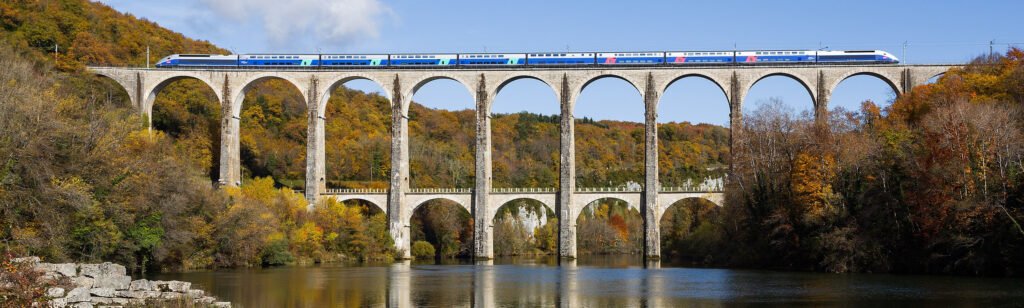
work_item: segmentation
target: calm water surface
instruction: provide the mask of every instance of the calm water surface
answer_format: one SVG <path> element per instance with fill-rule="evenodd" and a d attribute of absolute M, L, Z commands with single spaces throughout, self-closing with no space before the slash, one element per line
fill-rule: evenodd
<path fill-rule="evenodd" d="M 1024 279 L 923 276 L 870 275 L 864 274 L 849 275 L 720 269 L 676 268 L 665 266 L 644 268 L 641 260 L 633 256 L 582 258 L 574 263 L 558 265 L 554 259 L 500 259 L 487 263 L 423 264 L 414 262 L 361 266 L 286 267 L 166 274 L 153 278 L 183 280 L 239 307 L 579 307 L 789 306 L 996 307 L 1024 307 Z"/>

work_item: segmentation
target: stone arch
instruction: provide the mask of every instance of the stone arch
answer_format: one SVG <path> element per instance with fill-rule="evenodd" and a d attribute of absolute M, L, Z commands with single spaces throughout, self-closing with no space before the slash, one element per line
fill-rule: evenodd
<path fill-rule="evenodd" d="M 640 194 L 634 193 L 636 198 L 630 198 L 633 196 L 628 196 L 605 194 L 597 194 L 591 195 L 581 194 L 577 194 L 574 201 L 577 205 L 572 220 L 574 224 L 582 214 L 584 209 L 594 203 L 604 199 L 615 199 L 627 203 L 628 208 L 635 210 L 640 214 L 640 209 L 639 205 L 640 201 Z M 641 212 L 640 217 L 644 216 Z"/>
<path fill-rule="evenodd" d="M 490 95 L 488 102 L 492 102 L 497 96 L 504 88 L 506 86 L 516 81 L 524 79 L 532 79 L 540 82 L 550 87 L 553 93 L 558 97 L 559 90 L 554 84 L 545 79 L 535 75 L 527 74 L 519 74 L 517 75 L 513 75 L 502 79 L 501 82 L 496 85 Z"/>
<path fill-rule="evenodd" d="M 103 71 L 93 70 L 93 74 L 98 77 L 107 79 L 112 81 L 118 85 L 122 90 L 126 94 L 130 101 L 128 102 L 137 110 L 142 111 L 141 107 L 136 96 L 137 95 L 133 89 L 135 89 L 138 87 L 128 84 L 129 81 L 118 78 L 114 76 Z"/>
<path fill-rule="evenodd" d="M 463 86 L 467 91 L 475 104 L 477 97 L 477 91 L 474 90 L 473 84 L 455 75 L 445 73 L 443 74 L 430 75 L 419 79 L 412 83 L 412 85 L 407 92 L 402 95 L 403 99 L 402 106 L 403 113 L 407 113 L 410 104 L 415 94 L 424 86 L 433 81 L 441 79 L 448 79 L 456 82 Z"/>
<path fill-rule="evenodd" d="M 535 197 L 529 196 L 516 196 L 509 198 L 504 198 L 500 200 L 496 200 L 497 206 L 488 214 L 490 217 L 490 221 L 493 222 L 497 218 L 497 214 L 501 208 L 515 201 L 522 200 L 529 200 L 537 202 L 543 205 L 545 209 L 552 212 L 556 212 L 556 208 L 550 203 Z"/>
<path fill-rule="evenodd" d="M 663 87 L 659 89 L 662 97 L 664 94 L 670 88 L 677 82 L 682 80 L 682 79 L 695 77 L 703 79 L 711 82 L 721 90 L 727 102 L 731 101 L 730 94 L 720 81 L 706 74 L 700 73 L 684 73 L 677 76 L 674 76 L 665 83 Z M 660 105 L 661 97 L 659 97 L 656 104 Z"/>
<path fill-rule="evenodd" d="M 457 198 L 448 196 L 428 196 L 419 200 L 411 200 L 414 205 L 409 209 L 408 213 L 408 217 L 404 218 L 407 223 L 416 211 L 425 204 L 431 201 L 438 200 L 446 200 L 456 204 L 460 206 L 464 210 L 468 213 L 472 213 L 472 209 L 470 206 L 469 202 L 464 202 L 468 200 L 458 200 L 461 198 Z"/>
<path fill-rule="evenodd" d="M 853 71 L 841 75 L 829 84 L 827 88 L 829 94 L 834 93 L 834 90 L 844 81 L 850 78 L 858 76 L 869 76 L 874 77 L 882 81 L 888 85 L 898 97 L 902 95 L 901 91 L 896 81 L 882 73 L 871 71 Z"/>
<path fill-rule="evenodd" d="M 326 105 L 330 98 L 332 93 L 340 86 L 351 81 L 358 80 L 366 80 L 371 82 L 381 88 L 385 90 L 382 94 L 387 98 L 390 104 L 395 104 L 392 100 L 391 93 L 385 86 L 386 84 L 380 80 L 369 75 L 351 74 L 353 75 L 348 75 L 334 78 L 323 84 L 328 85 L 320 95 L 320 100 L 317 104 L 317 109 L 320 116 L 324 116 L 326 109 Z"/>
<path fill-rule="evenodd" d="M 723 207 L 723 202 L 721 194 L 714 195 L 706 194 L 686 194 L 681 196 L 662 196 L 659 201 L 660 204 L 656 218 L 659 223 L 663 220 L 664 216 L 668 209 L 674 206 L 685 200 L 702 200 L 710 202 L 720 208 Z"/>
<path fill-rule="evenodd" d="M 606 78 L 612 78 L 624 81 L 635 89 L 641 98 L 641 104 L 644 96 L 644 91 L 640 89 L 639 85 L 626 76 L 612 73 L 602 73 L 595 75 L 586 77 L 585 81 L 581 83 L 579 87 L 573 90 L 572 95 L 572 99 L 570 99 L 570 111 L 574 112 L 576 101 L 590 84 L 598 80 Z"/>
<path fill-rule="evenodd" d="M 386 200 L 386 196 L 384 196 L 383 200 L 374 200 L 374 198 L 370 198 L 359 196 L 338 196 L 333 198 L 338 202 L 342 202 L 355 200 L 359 200 L 371 204 L 376 207 L 379 211 L 383 213 L 387 213 Z"/>
<path fill-rule="evenodd" d="M 812 103 L 817 104 L 818 98 L 809 80 L 804 78 L 798 74 L 792 72 L 780 71 L 775 71 L 773 72 L 765 73 L 754 79 L 745 86 L 744 89 L 743 95 L 746 96 L 755 85 L 761 81 L 770 77 L 779 76 L 787 77 L 795 81 L 805 89 L 811 99 Z M 745 96 L 739 99 L 747 100 Z"/>
<path fill-rule="evenodd" d="M 153 105 L 159 92 L 163 90 L 168 85 L 176 81 L 184 79 L 196 79 L 208 86 L 210 90 L 214 93 L 218 100 L 218 105 L 223 105 L 223 93 L 209 80 L 200 76 L 192 74 L 178 74 L 174 75 L 168 76 L 160 80 L 147 89 L 142 92 L 146 95 L 142 103 L 142 109 L 145 114 L 151 114 L 152 112 Z"/>
<path fill-rule="evenodd" d="M 305 88 L 301 86 L 303 84 L 298 82 L 294 79 L 288 76 L 270 73 L 261 73 L 253 76 L 246 80 L 238 90 L 231 96 L 232 98 L 231 115 L 236 118 L 240 117 L 242 106 L 246 93 L 254 86 L 262 81 L 272 79 L 280 79 L 284 80 L 293 86 L 300 94 L 306 104 L 306 109 L 309 110 L 308 102 L 309 102 L 308 94 Z"/>

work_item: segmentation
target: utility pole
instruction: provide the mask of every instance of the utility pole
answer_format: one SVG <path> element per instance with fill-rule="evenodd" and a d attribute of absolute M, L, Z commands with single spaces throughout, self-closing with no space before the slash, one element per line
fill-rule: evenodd
<path fill-rule="evenodd" d="M 150 47 L 151 46 L 147 45 L 146 52 L 146 68 L 150 68 Z"/>
<path fill-rule="evenodd" d="M 902 56 L 903 60 L 901 60 L 905 63 L 907 63 L 906 52 L 908 44 L 908 42 L 904 40 L 903 45 Z"/>
<path fill-rule="evenodd" d="M 55 63 L 56 63 L 58 59 L 59 46 L 56 42 L 55 44 L 54 53 L 54 59 Z"/>
<path fill-rule="evenodd" d="M 994 53 L 994 48 L 993 46 L 995 42 L 994 38 L 992 41 L 991 39 L 989 45 L 990 49 L 989 56 L 991 57 Z"/>

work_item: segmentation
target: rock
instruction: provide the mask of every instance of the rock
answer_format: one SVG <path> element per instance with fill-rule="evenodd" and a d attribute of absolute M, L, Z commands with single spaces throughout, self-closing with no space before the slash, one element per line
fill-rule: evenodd
<path fill-rule="evenodd" d="M 58 273 L 66 277 L 76 277 L 77 268 L 76 264 L 72 263 L 60 263 L 56 264 L 52 263 L 39 263 L 36 265 L 36 269 L 45 271 L 46 272 L 53 272 Z"/>
<path fill-rule="evenodd" d="M 116 276 L 126 276 L 126 268 L 121 265 L 106 262 L 101 264 L 82 264 L 80 267 L 80 275 L 86 276 L 94 278 Z"/>
<path fill-rule="evenodd" d="M 204 296 L 196 300 L 198 302 L 202 304 L 206 304 L 208 305 L 213 303 L 217 300 L 213 297 L 209 296 Z"/>
<path fill-rule="evenodd" d="M 192 284 L 188 282 L 176 281 L 153 281 L 153 283 L 156 287 L 156 291 L 157 290 L 164 292 L 185 292 L 189 290 Z"/>
<path fill-rule="evenodd" d="M 116 298 L 110 298 L 111 302 L 115 304 L 125 305 L 130 303 L 130 299 L 126 298 L 120 298 L 114 297 Z"/>
<path fill-rule="evenodd" d="M 115 290 L 112 288 L 94 288 L 90 290 L 90 293 L 95 296 L 106 297 L 111 297 L 115 296 Z"/>
<path fill-rule="evenodd" d="M 214 302 L 213 305 L 213 307 L 222 308 L 230 308 L 231 306 L 230 302 Z"/>
<path fill-rule="evenodd" d="M 134 298 L 138 299 L 157 298 L 161 297 L 161 292 L 157 291 L 120 291 L 116 295 L 119 297 Z"/>
<path fill-rule="evenodd" d="M 109 304 L 113 303 L 113 299 L 106 297 L 97 297 L 95 296 L 90 298 L 90 301 L 94 304 Z"/>
<path fill-rule="evenodd" d="M 99 264 L 81 264 L 79 267 L 79 273 L 81 276 L 92 277 L 96 277 L 100 275 Z"/>
<path fill-rule="evenodd" d="M 191 289 L 186 292 L 186 293 L 188 296 L 194 299 L 196 299 L 200 298 L 204 296 L 204 291 L 202 290 L 195 289 Z"/>
<path fill-rule="evenodd" d="M 82 287 L 90 289 L 93 288 L 93 287 L 95 283 L 95 279 L 89 277 L 81 276 L 77 276 L 70 279 L 75 286 Z"/>
<path fill-rule="evenodd" d="M 24 257 L 11 259 L 12 263 L 38 263 L 40 262 L 40 258 L 35 256 L 32 256 L 28 257 Z"/>
<path fill-rule="evenodd" d="M 165 299 L 177 299 L 183 296 L 183 294 L 182 293 L 172 292 L 162 292 L 160 298 Z"/>
<path fill-rule="evenodd" d="M 145 299 L 135 298 L 129 298 L 127 300 L 130 305 L 142 306 L 146 304 L 146 300 Z"/>
<path fill-rule="evenodd" d="M 131 282 L 131 277 L 122 275 L 113 275 L 109 276 L 100 276 L 95 278 L 94 288 L 111 288 L 117 290 L 128 290 Z"/>
<path fill-rule="evenodd" d="M 81 302 L 73 304 L 72 304 L 67 307 L 80 308 L 93 308 L 94 306 L 92 303 L 88 302 Z"/>
<path fill-rule="evenodd" d="M 90 288 L 80 287 L 70 290 L 65 298 L 68 303 L 75 303 L 88 301 L 90 298 Z"/>
<path fill-rule="evenodd" d="M 155 286 L 151 281 L 144 279 L 135 280 L 130 282 L 129 290 L 134 291 L 155 291 Z"/>
<path fill-rule="evenodd" d="M 50 301 L 50 307 L 60 308 L 68 306 L 67 305 L 67 300 L 64 298 L 55 298 Z"/>
<path fill-rule="evenodd" d="M 47 289 L 46 294 L 48 297 L 53 298 L 59 298 L 64 296 L 66 290 L 62 288 L 58 287 L 55 287 Z"/>

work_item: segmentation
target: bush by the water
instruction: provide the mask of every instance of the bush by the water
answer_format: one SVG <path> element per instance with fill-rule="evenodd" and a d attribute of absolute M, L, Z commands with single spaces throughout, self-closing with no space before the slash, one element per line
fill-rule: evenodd
<path fill-rule="evenodd" d="M 421 259 L 430 259 L 434 258 L 436 254 L 435 247 L 430 243 L 426 241 L 415 241 L 412 246 L 411 254 L 416 258 Z"/>

